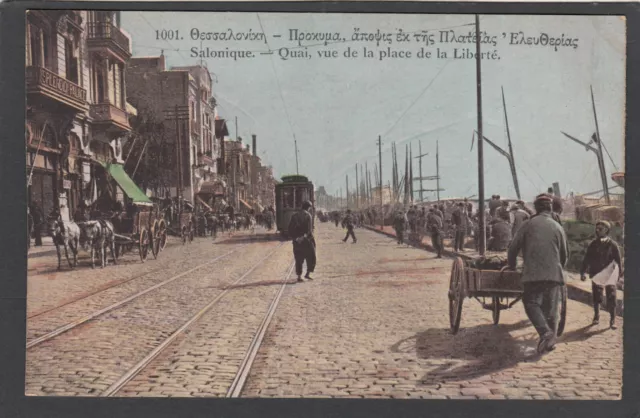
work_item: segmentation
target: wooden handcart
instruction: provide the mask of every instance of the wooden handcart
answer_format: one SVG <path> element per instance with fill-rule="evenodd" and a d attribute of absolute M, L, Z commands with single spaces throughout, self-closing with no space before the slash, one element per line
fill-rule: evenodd
<path fill-rule="evenodd" d="M 167 240 L 167 225 L 158 207 L 139 206 L 132 217 L 122 217 L 118 219 L 113 219 L 115 231 L 116 249 L 116 257 L 129 251 L 137 247 L 140 258 L 142 262 L 146 261 L 150 250 L 155 259 L 165 247 Z"/>
<path fill-rule="evenodd" d="M 453 334 L 458 332 L 461 320 L 463 302 L 465 298 L 474 298 L 481 304 L 483 308 L 492 311 L 493 322 L 496 326 L 499 322 L 500 311 L 511 308 L 522 299 L 523 287 L 521 276 L 521 272 L 505 270 L 482 270 L 469 266 L 462 258 L 458 257 L 453 262 L 448 293 L 449 303 L 450 326 Z M 566 320 L 567 298 L 567 288 L 563 285 L 562 290 L 560 318 L 557 331 L 558 336 L 562 335 Z"/>

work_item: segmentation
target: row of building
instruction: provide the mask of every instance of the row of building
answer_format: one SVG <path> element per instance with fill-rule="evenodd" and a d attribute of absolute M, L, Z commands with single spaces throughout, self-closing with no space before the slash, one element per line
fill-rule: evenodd
<path fill-rule="evenodd" d="M 28 195 L 30 208 L 36 206 L 45 216 L 57 209 L 64 219 L 70 219 L 82 202 L 90 205 L 126 202 L 125 196 L 135 201 L 182 196 L 185 200 L 214 208 L 230 205 L 239 211 L 261 208 L 274 205 L 275 181 L 272 168 L 263 165 L 257 154 L 257 136 L 253 135 L 251 145 L 243 143 L 242 138 L 230 139 L 226 121 L 218 117 L 211 75 L 204 65 L 166 69 L 165 56 L 149 57 L 132 57 L 130 36 L 120 28 L 120 12 L 105 11 L 35 10 L 27 12 L 26 39 L 26 85 L 27 99 L 26 132 Z"/>

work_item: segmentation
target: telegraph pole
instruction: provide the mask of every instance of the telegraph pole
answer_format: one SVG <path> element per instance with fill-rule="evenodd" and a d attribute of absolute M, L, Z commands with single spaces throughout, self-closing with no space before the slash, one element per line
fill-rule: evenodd
<path fill-rule="evenodd" d="M 295 152 L 296 164 L 296 174 L 300 175 L 299 174 L 298 155 L 297 142 L 297 141 L 298 140 L 294 139 Z"/>
<path fill-rule="evenodd" d="M 183 188 L 183 184 L 182 161 L 182 148 L 180 131 L 179 122 L 178 110 L 178 106 L 176 104 L 175 108 L 176 126 L 176 144 L 177 158 L 178 180 L 178 185 L 179 189 L 177 194 L 178 200 L 178 211 L 180 214 L 182 210 Z"/>
<path fill-rule="evenodd" d="M 359 192 L 358 187 L 359 189 L 358 174 L 358 165 L 356 162 L 355 167 L 355 183 L 356 187 L 355 198 L 355 209 L 358 209 L 359 207 Z"/>
<path fill-rule="evenodd" d="M 439 155 L 438 142 L 437 140 L 436 147 L 436 179 L 437 183 L 436 187 L 437 191 L 437 197 L 438 205 L 440 202 L 440 185 L 439 164 Z"/>
<path fill-rule="evenodd" d="M 382 160 L 381 147 L 382 143 L 380 134 L 378 139 L 379 157 L 379 175 L 380 207 L 381 224 L 380 227 L 382 231 L 384 224 L 383 206 L 382 185 Z"/>
<path fill-rule="evenodd" d="M 484 194 L 484 172 L 483 149 L 483 133 L 482 112 L 481 69 L 481 52 L 479 15 L 476 14 L 475 18 L 476 28 L 476 64 L 477 86 L 477 108 L 478 138 L 478 185 L 479 189 L 478 193 L 479 203 L 479 252 L 481 256 L 485 256 L 486 244 L 485 209 Z"/>
<path fill-rule="evenodd" d="M 349 190 L 348 177 L 348 173 L 346 176 L 346 205 L 348 209 L 349 207 Z"/>

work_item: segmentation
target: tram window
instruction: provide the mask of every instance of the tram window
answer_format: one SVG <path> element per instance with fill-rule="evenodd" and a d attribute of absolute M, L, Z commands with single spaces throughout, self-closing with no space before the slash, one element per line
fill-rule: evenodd
<path fill-rule="evenodd" d="M 295 197 L 296 197 L 295 201 L 296 201 L 297 206 L 299 206 L 305 201 L 311 200 L 309 198 L 309 193 L 308 189 L 304 188 L 296 188 L 295 193 L 296 191 Z"/>
<path fill-rule="evenodd" d="M 294 208 L 294 194 L 292 189 L 283 189 L 282 195 L 283 201 L 283 208 Z"/>

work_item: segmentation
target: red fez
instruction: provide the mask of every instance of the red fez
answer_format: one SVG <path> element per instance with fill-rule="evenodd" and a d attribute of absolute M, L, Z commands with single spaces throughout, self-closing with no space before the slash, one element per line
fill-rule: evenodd
<path fill-rule="evenodd" d="M 552 202 L 553 199 L 548 194 L 544 193 L 539 195 L 538 195 L 535 200 L 537 202 Z"/>

